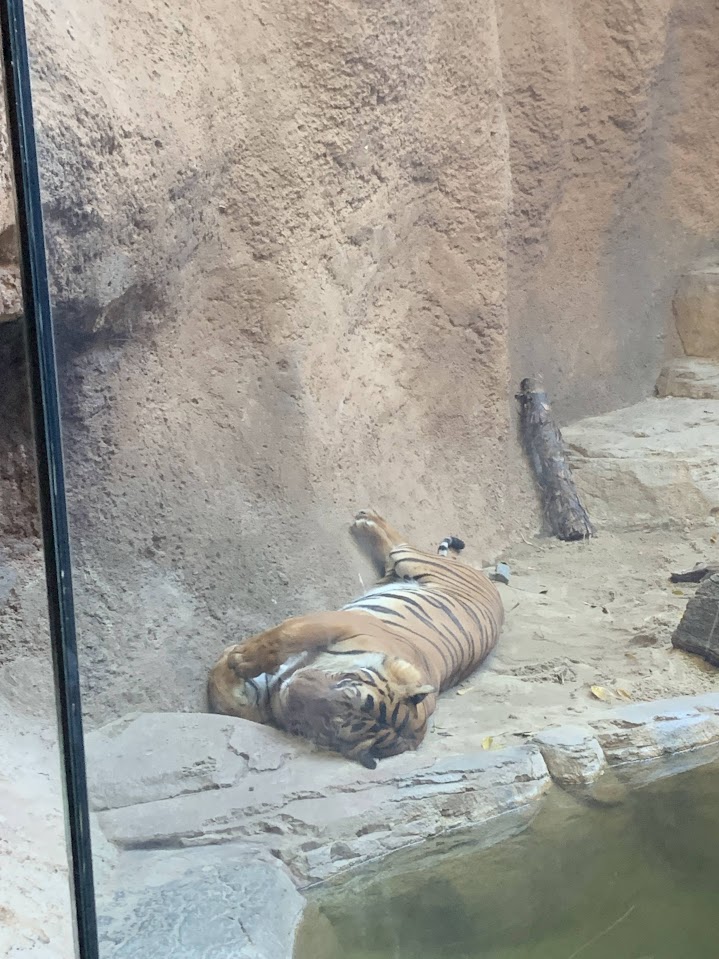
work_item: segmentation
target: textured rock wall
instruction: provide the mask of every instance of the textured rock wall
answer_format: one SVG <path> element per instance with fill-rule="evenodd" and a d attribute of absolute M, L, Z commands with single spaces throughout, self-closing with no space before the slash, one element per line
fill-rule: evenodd
<path fill-rule="evenodd" d="M 16 243 L 14 197 L 11 185 L 11 167 L 2 100 L 4 90 L 0 80 L 0 550 L 7 540 L 18 538 L 24 539 L 36 535 L 34 480 L 32 465 L 30 419 L 21 324 L 17 321 L 22 313 Z"/>
<path fill-rule="evenodd" d="M 344 532 L 354 507 L 371 503 L 428 544 L 456 531 L 469 542 L 469 559 L 480 562 L 534 518 L 535 504 L 513 433 L 513 387 L 520 375 L 541 369 L 562 419 L 624 405 L 649 392 L 665 354 L 679 348 L 669 304 L 679 275 L 711 246 L 718 218 L 710 157 L 719 124 L 710 97 L 716 63 L 717 12 L 711 0 L 531 4 L 523 0 L 359 3 L 346 0 L 270 4 L 103 2 L 40 0 L 28 10 L 56 321 L 59 328 L 78 601 L 88 703 L 95 718 L 127 708 L 193 708 L 200 703 L 205 670 L 221 646 L 290 613 L 339 602 L 360 587 L 361 574 Z"/>
<path fill-rule="evenodd" d="M 719 134 L 719 118 L 711 107 L 709 92 L 716 76 L 719 9 L 709 0 L 676 3 L 669 0 L 617 0 L 533 3 L 511 0 L 502 4 L 501 31 L 514 196 L 509 263 L 509 313 L 515 379 L 532 363 L 543 369 L 559 415 L 564 421 L 630 404 L 650 394 L 663 356 L 682 351 L 672 320 L 671 299 L 682 271 L 716 247 L 719 204 L 709 173 Z"/>
<path fill-rule="evenodd" d="M 3 122 L 0 126 L 0 324 L 18 318 L 21 312 L 21 302 L 16 245 L 14 195 L 11 186 L 11 168 L 7 133 Z M 3 86 L 0 81 L 0 104 L 2 104 Z M 0 109 L 4 115 L 4 109 L 0 106 Z"/>
<path fill-rule="evenodd" d="M 143 706 L 197 706 L 203 694 L 205 670 L 223 645 L 290 613 L 341 602 L 362 587 L 346 527 L 356 507 L 371 502 L 428 544 L 458 530 L 472 545 L 475 560 L 499 547 L 513 522 L 506 316 L 505 255 L 510 183 L 497 24 L 493 6 L 394 3 L 379 5 L 332 4 L 228 7 L 224 1 L 147 9 L 146 3 L 86 6 L 39 5 L 33 15 L 37 100 L 57 322 L 64 347 L 63 376 L 71 507 L 79 572 L 76 585 L 90 704 L 106 715 L 124 698 Z"/>
<path fill-rule="evenodd" d="M 38 534 L 34 482 L 33 447 L 22 328 L 19 322 L 0 323 L 0 373 L 3 377 L 0 392 L 0 545 L 11 540 L 25 540 Z"/>

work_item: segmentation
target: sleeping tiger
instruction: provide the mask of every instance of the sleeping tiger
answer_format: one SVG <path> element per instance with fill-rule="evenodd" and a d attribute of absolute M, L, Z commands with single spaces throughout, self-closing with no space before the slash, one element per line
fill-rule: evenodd
<path fill-rule="evenodd" d="M 408 545 L 403 537 L 373 510 L 358 512 L 350 530 L 381 576 L 375 587 L 340 610 L 296 617 L 226 650 L 211 671 L 208 686 L 211 710 L 276 726 L 374 769 L 380 759 L 418 748 L 423 739 L 439 693 L 463 680 L 481 663 L 496 644 L 503 621 L 503 606 L 496 587 L 483 573 L 456 561 L 464 544 L 452 536 L 443 541 L 437 554 L 424 553 Z"/>

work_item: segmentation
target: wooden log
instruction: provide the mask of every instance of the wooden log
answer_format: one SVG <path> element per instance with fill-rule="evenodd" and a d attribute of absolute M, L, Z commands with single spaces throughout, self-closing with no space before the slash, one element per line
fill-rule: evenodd
<path fill-rule="evenodd" d="M 694 596 L 689 599 L 683 616 L 672 637 L 673 646 L 701 656 L 712 665 L 719 666 L 719 574 L 713 572 L 702 580 Z"/>
<path fill-rule="evenodd" d="M 580 500 L 566 457 L 562 436 L 553 419 L 550 403 L 539 379 L 535 382 L 526 377 L 520 384 L 520 392 L 516 395 L 520 408 L 521 436 L 541 495 L 546 523 L 552 534 L 565 541 L 581 540 L 595 535 L 595 530 Z"/>
<path fill-rule="evenodd" d="M 713 563 L 698 563 L 692 569 L 677 572 L 670 574 L 670 581 L 673 583 L 699 583 L 708 575 L 719 572 L 719 564 Z"/>

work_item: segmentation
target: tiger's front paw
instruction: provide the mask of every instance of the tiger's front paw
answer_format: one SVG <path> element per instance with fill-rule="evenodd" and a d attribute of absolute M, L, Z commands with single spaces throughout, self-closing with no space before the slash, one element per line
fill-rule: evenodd
<path fill-rule="evenodd" d="M 247 679 L 255 677 L 263 673 L 274 673 L 282 663 L 278 655 L 279 651 L 274 644 L 260 643 L 255 640 L 250 640 L 245 643 L 237 645 L 230 650 L 227 657 L 228 666 L 238 678 Z"/>

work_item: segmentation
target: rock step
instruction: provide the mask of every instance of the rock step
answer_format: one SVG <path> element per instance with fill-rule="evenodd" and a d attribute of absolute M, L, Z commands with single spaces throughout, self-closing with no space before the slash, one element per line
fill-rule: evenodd
<path fill-rule="evenodd" d="M 719 511 L 719 399 L 666 396 L 647 399 L 633 406 L 582 420 L 562 430 L 578 487 L 592 519 L 600 528 L 621 530 L 693 525 L 706 522 L 712 513 Z M 689 372 L 680 377 L 676 370 L 697 371 L 696 360 L 692 364 L 683 361 L 674 368 L 673 381 L 668 373 L 663 382 L 675 389 L 697 387 Z"/>
<path fill-rule="evenodd" d="M 682 397 L 696 399 L 719 399 L 719 364 L 711 360 L 689 357 L 683 357 L 672 361 L 663 368 L 657 380 L 656 389 L 658 397 Z"/>
<path fill-rule="evenodd" d="M 676 327 L 686 354 L 695 357 L 719 358 L 719 265 L 715 262 L 707 262 L 682 276 L 675 294 L 673 305 Z"/>

